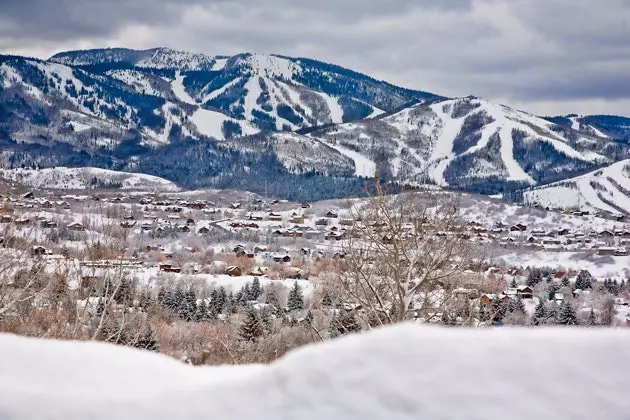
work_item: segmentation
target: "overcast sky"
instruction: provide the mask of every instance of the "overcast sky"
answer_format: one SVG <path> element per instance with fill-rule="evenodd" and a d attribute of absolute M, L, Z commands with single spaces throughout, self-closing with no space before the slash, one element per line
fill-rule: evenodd
<path fill-rule="evenodd" d="M 606 113 L 630 115 L 630 0 L 230 0 L 0 0 L 0 52 L 47 58 L 56 52 L 71 49 L 121 46 L 135 48 L 163 46 L 212 54 L 233 54 L 245 51 L 310 57 L 338 64 L 396 84 L 449 96 L 478 95 L 540 114 L 581 113 Z"/>

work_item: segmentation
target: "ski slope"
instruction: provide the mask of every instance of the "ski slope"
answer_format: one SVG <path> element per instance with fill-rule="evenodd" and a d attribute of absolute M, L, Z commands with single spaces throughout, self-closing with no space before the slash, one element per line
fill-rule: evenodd
<path fill-rule="evenodd" d="M 630 214 L 630 159 L 617 162 L 601 169 L 577 177 L 547 185 L 524 193 L 525 200 L 530 203 L 536 202 L 546 207 L 561 208 L 573 208 L 587 210 L 601 210 L 616 214 L 621 213 Z"/>
<path fill-rule="evenodd" d="M 630 335 L 625 330 L 557 328 L 518 329 L 500 328 L 483 330 L 418 326 L 410 324 L 384 328 L 299 349 L 267 366 L 192 367 L 158 354 L 93 342 L 51 341 L 0 334 L 0 416 L 12 420 L 145 419 L 158 420 L 216 418 L 227 420 L 281 419 L 306 420 L 337 419 L 351 420 L 472 419 L 593 419 L 626 420 L 630 409 L 627 391 L 630 387 Z"/>

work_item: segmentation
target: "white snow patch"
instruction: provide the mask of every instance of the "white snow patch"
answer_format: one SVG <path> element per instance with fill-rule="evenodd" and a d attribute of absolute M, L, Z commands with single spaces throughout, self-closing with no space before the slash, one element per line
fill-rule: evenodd
<path fill-rule="evenodd" d="M 376 163 L 358 152 L 355 151 L 337 144 L 327 143 L 330 147 L 336 150 L 342 154 L 348 157 L 354 161 L 355 169 L 355 175 L 370 178 L 374 177 L 376 169 Z"/>
<path fill-rule="evenodd" d="M 448 329 L 407 324 L 384 328 L 298 349 L 269 365 L 194 367 L 155 353 L 95 342 L 51 341 L 0 334 L 0 411 L 3 417 L 14 420 L 51 419 L 79 420 L 89 418 L 94 420 L 127 419 L 145 420 L 197 419 L 212 416 L 226 420 L 249 420 L 265 418 L 282 418 L 300 420 L 343 419 L 351 420 L 404 419 L 515 419 L 553 418 L 558 420 L 581 418 L 626 420 L 630 407 L 627 391 L 630 387 L 630 335 L 621 329 L 536 328 Z M 588 398 L 577 398 L 585 389 L 589 389 Z M 422 363 L 422 368 L 410 368 L 410 363 Z"/>
<path fill-rule="evenodd" d="M 184 77 L 179 70 L 176 74 L 175 79 L 171 82 L 171 87 L 174 94 L 179 100 L 185 103 L 191 104 L 195 104 L 197 103 L 186 91 L 183 83 Z"/>

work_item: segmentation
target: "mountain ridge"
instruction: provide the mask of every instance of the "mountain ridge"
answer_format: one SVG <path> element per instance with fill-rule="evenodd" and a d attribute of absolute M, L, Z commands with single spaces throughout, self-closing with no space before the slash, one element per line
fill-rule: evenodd
<path fill-rule="evenodd" d="M 117 48 L 59 52 L 46 61 L 15 56 L 0 56 L 0 167 L 94 166 L 125 171 L 140 171 L 167 178 L 183 186 L 237 187 L 257 191 L 256 173 L 279 185 L 272 193 L 291 195 L 286 184 L 296 183 L 300 197 L 307 198 L 315 176 L 320 183 L 317 198 L 360 194 L 364 188 L 361 178 L 371 177 L 377 166 L 385 180 L 411 186 L 430 181 L 444 186 L 489 194 L 495 194 L 572 177 L 629 157 L 629 146 L 625 140 L 625 117 L 540 117 L 475 97 L 448 98 L 432 93 L 400 87 L 336 65 L 302 57 L 249 53 L 216 56 L 160 47 L 144 50 Z M 168 161 L 172 156 L 188 159 L 188 167 Z"/>

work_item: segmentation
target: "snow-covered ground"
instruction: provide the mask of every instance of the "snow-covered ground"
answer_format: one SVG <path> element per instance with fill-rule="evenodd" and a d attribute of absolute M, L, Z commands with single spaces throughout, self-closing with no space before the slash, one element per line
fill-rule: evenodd
<path fill-rule="evenodd" d="M 0 178 L 34 188 L 45 189 L 66 189 L 70 190 L 81 189 L 89 189 L 100 185 L 91 185 L 94 178 L 102 184 L 121 183 L 120 189 L 155 190 L 163 192 L 174 192 L 180 189 L 172 182 L 162 178 L 146 174 L 122 172 L 90 167 L 76 168 L 56 167 L 36 170 L 30 169 L 0 169 Z"/>
<path fill-rule="evenodd" d="M 324 419 L 366 420 L 399 419 L 599 419 L 616 420 L 627 419 L 630 407 L 627 391 L 630 387 L 630 334 L 623 330 L 557 329 L 454 329 L 401 325 L 299 349 L 268 366 L 192 367 L 158 354 L 97 343 L 50 341 L 0 334 L 0 417 L 13 420 L 133 419 L 140 420 L 219 418 L 226 420 L 271 419 L 319 420 Z"/>

